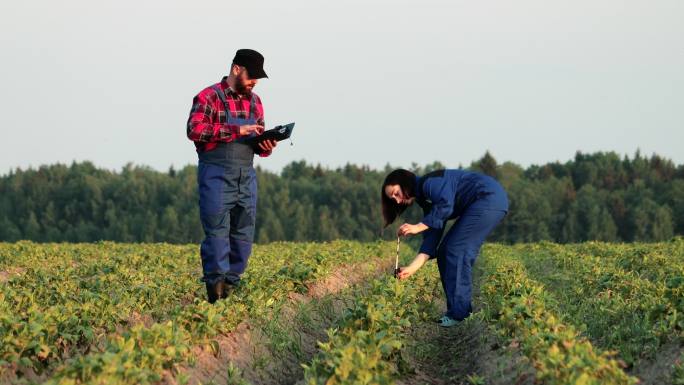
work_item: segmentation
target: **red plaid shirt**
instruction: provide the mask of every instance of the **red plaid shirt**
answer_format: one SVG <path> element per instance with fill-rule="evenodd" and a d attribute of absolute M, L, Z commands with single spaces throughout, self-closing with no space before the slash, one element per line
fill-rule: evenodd
<path fill-rule="evenodd" d="M 207 87 L 194 97 L 193 104 L 187 124 L 187 137 L 194 142 L 198 153 L 213 150 L 219 142 L 230 142 L 239 138 L 239 126 L 226 123 L 226 113 L 224 105 L 212 87 Z M 227 85 L 227 76 L 218 84 L 223 91 L 232 117 L 246 119 L 249 114 L 251 99 L 238 95 Z M 263 106 L 259 97 L 253 94 L 256 99 L 256 123 L 265 127 Z M 272 152 L 258 152 L 263 157 L 269 156 Z"/>

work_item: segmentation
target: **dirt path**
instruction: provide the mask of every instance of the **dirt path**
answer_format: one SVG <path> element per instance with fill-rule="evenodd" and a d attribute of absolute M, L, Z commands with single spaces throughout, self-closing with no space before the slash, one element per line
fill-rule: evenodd
<path fill-rule="evenodd" d="M 435 324 L 424 323 L 416 326 L 410 335 L 405 357 L 413 371 L 396 382 L 401 385 L 428 384 L 478 384 L 499 385 L 534 384 L 534 371 L 527 358 L 523 356 L 515 344 L 505 346 L 500 344 L 499 340 L 482 320 L 474 316 L 462 324 L 451 328 L 442 328 Z"/>
<path fill-rule="evenodd" d="M 0 271 L 0 283 L 6 283 L 11 278 L 17 276 L 19 276 L 25 273 L 26 269 L 18 267 L 14 267 L 16 268 L 9 268 L 8 270 L 4 270 Z"/>
<path fill-rule="evenodd" d="M 670 341 L 659 348 L 655 356 L 650 359 L 645 359 L 637 363 L 628 373 L 639 378 L 642 385 L 653 385 L 672 384 L 673 366 L 680 358 L 684 352 L 684 341 L 679 342 L 675 341 Z"/>
<path fill-rule="evenodd" d="M 336 295 L 352 286 L 362 284 L 371 278 L 384 274 L 391 274 L 393 267 L 392 261 L 376 259 L 370 262 L 349 266 L 343 266 L 330 276 L 309 286 L 306 294 L 291 293 L 285 305 L 277 311 L 271 319 L 245 320 L 231 333 L 216 337 L 213 348 L 194 347 L 192 354 L 197 358 L 193 367 L 186 366 L 179 368 L 177 376 L 170 371 L 166 372 L 162 384 L 174 385 L 183 382 L 178 380 L 185 377 L 190 385 L 203 384 L 293 384 L 302 378 L 303 370 L 300 363 L 310 361 L 318 350 L 317 341 L 327 340 L 326 329 L 332 325 L 346 307 L 343 299 L 339 299 Z"/>
<path fill-rule="evenodd" d="M 410 368 L 409 372 L 396 383 L 403 385 L 432 384 L 436 385 L 457 384 L 518 385 L 534 384 L 534 369 L 529 361 L 521 352 L 515 343 L 506 345 L 502 344 L 501 340 L 478 314 L 481 309 L 480 288 L 481 272 L 476 268 L 473 279 L 473 298 L 474 314 L 464 322 L 451 328 L 443 328 L 432 322 L 426 322 L 415 326 L 409 336 L 404 358 Z M 444 310 L 446 306 L 442 299 L 436 308 Z"/>

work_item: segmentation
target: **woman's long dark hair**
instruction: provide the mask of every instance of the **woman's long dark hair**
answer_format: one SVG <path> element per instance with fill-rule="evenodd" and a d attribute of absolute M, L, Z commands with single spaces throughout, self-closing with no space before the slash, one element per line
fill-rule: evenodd
<path fill-rule="evenodd" d="M 382 185 L 381 192 L 382 214 L 385 222 L 384 227 L 386 227 L 395 221 L 397 217 L 405 211 L 408 205 L 402 204 L 397 204 L 396 201 L 386 196 L 385 191 L 386 186 L 391 185 L 398 185 L 406 198 L 415 197 L 416 181 L 416 175 L 408 170 L 402 169 L 396 169 L 387 175 Z"/>

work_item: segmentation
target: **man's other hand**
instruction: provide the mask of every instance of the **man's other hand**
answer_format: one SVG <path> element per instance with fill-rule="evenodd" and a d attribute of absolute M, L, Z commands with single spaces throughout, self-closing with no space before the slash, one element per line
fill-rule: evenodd
<path fill-rule="evenodd" d="M 277 145 L 277 141 L 272 139 L 270 140 L 264 140 L 258 143 L 259 148 L 264 152 L 271 152 Z"/>

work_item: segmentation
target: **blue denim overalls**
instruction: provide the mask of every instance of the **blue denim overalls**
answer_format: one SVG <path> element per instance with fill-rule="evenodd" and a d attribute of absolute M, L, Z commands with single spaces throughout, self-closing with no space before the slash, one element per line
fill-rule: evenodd
<path fill-rule="evenodd" d="M 257 194 L 257 181 L 253 163 L 254 151 L 252 147 L 238 140 L 233 142 L 221 143 L 214 149 L 199 154 L 198 177 L 200 217 L 205 236 L 200 249 L 203 271 L 203 281 L 207 283 L 207 288 L 220 282 L 236 285 L 247 266 L 248 259 L 251 253 L 254 235 Z M 218 85 L 212 86 L 225 106 L 225 123 L 239 125 L 256 124 L 256 98 L 252 97 L 247 117 L 232 116 L 223 91 Z"/>
<path fill-rule="evenodd" d="M 423 234 L 423 242 L 419 251 L 429 255 L 431 259 L 436 258 L 447 303 L 447 316 L 455 320 L 464 320 L 472 311 L 471 301 L 472 293 L 472 268 L 481 247 L 488 234 L 492 231 L 508 212 L 508 200 L 506 192 L 496 180 L 486 175 L 462 170 L 439 170 L 417 178 L 416 183 L 416 202 L 423 208 L 425 216 L 421 222 L 430 227 Z M 441 240 L 447 220 L 458 218 Z"/>

